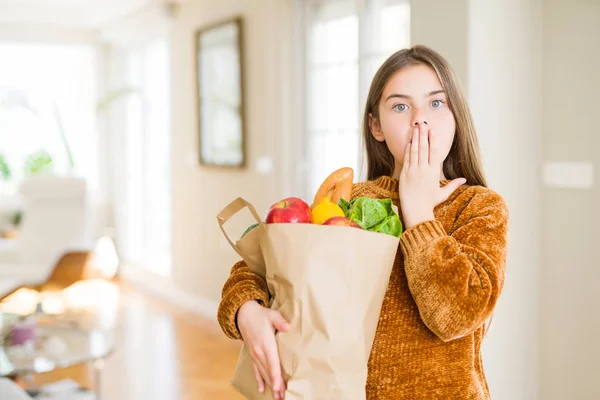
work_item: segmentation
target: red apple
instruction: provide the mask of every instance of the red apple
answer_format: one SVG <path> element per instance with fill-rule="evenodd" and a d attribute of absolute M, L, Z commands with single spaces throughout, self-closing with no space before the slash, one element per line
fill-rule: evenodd
<path fill-rule="evenodd" d="M 347 218 L 341 216 L 338 216 L 330 218 L 323 223 L 323 225 L 348 226 L 363 229 L 361 226 L 354 221 L 350 220 Z"/>
<path fill-rule="evenodd" d="M 267 212 L 266 221 L 267 224 L 276 223 L 312 223 L 312 213 L 309 205 L 300 198 L 292 197 L 282 200 L 272 205 Z"/>

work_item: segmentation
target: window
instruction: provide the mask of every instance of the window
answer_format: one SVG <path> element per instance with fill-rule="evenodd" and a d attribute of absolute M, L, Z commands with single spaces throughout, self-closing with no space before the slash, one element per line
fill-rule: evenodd
<path fill-rule="evenodd" d="M 169 165 L 170 131 L 169 111 L 170 107 L 168 63 L 169 59 L 168 46 L 166 40 L 157 40 L 129 51 L 126 60 L 128 85 L 138 91 L 127 99 L 125 155 L 126 174 L 124 186 L 126 202 L 125 222 L 126 240 L 125 257 L 129 260 L 138 263 L 151 272 L 165 276 L 170 275 L 170 169 Z"/>
<path fill-rule="evenodd" d="M 98 186 L 95 125 L 96 89 L 96 54 L 93 46 L 81 45 L 70 45 L 5 43 L 0 45 L 0 119 L 0 152 L 10 169 L 12 179 L 5 182 L 0 176 L 0 195 L 9 196 L 17 194 L 19 184 L 26 175 L 25 165 L 27 157 L 39 151 L 47 152 L 52 158 L 51 170 L 58 175 L 74 174 L 85 177 L 90 191 L 94 193 Z M 73 164 L 72 169 L 69 154 L 64 145 L 61 133 L 63 133 L 71 153 Z"/>
<path fill-rule="evenodd" d="M 308 172 L 305 198 L 312 198 L 325 177 L 334 170 L 343 166 L 351 166 L 357 175 L 361 172 L 360 151 L 360 131 L 363 108 L 371 80 L 377 69 L 387 57 L 397 51 L 410 45 L 410 8 L 407 0 L 314 0 L 307 2 L 307 46 L 306 61 L 307 95 L 306 102 L 308 135 L 306 146 Z"/>

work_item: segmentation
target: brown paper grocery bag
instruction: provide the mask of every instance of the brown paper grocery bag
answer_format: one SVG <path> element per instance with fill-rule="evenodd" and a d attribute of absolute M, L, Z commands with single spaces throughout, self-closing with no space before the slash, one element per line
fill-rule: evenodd
<path fill-rule="evenodd" d="M 287 382 L 286 400 L 328 399 L 364 400 L 368 361 L 383 301 L 400 239 L 392 236 L 349 227 L 306 224 L 271 224 L 262 226 L 264 230 L 260 235 L 260 246 L 265 263 L 265 274 L 271 294 L 271 308 L 279 311 L 291 324 L 290 331 L 276 334 L 284 378 Z M 273 399 L 271 392 L 262 394 L 258 392 L 249 352 L 243 346 L 231 385 L 250 400 Z"/>
<path fill-rule="evenodd" d="M 260 241 L 266 230 L 266 226 L 262 221 L 252 204 L 240 197 L 233 201 L 218 214 L 217 219 L 221 230 L 233 249 L 239 254 L 253 272 L 265 279 L 265 265 L 263 255 L 260 246 Z M 259 226 L 253 229 L 242 238 L 234 243 L 229 237 L 225 230 L 224 225 L 228 220 L 244 208 L 248 208 L 252 215 L 259 224 Z"/>

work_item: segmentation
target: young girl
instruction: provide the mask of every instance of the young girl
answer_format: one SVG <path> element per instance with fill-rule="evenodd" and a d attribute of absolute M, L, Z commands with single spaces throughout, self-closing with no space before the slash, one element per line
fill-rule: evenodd
<path fill-rule="evenodd" d="M 491 315 L 503 286 L 506 255 L 508 211 L 502 196 L 487 188 L 480 161 L 478 145 L 471 115 L 454 73 L 439 54 L 423 45 L 396 52 L 385 61 L 373 78 L 364 113 L 363 130 L 368 162 L 368 181 L 354 185 L 351 197 L 391 198 L 399 208 L 404 230 L 381 312 L 368 366 L 367 399 L 454 399 L 490 399 L 482 365 L 480 347 L 485 331 L 485 323 Z M 264 307 L 268 302 L 267 284 L 241 261 L 234 266 L 224 288 L 218 318 L 225 333 L 232 338 L 243 339 L 249 347 L 254 361 L 257 384 L 263 391 L 265 383 L 273 389 L 276 399 L 283 399 L 285 384 L 282 379 L 274 331 L 288 331 L 289 325 L 280 313 Z"/>

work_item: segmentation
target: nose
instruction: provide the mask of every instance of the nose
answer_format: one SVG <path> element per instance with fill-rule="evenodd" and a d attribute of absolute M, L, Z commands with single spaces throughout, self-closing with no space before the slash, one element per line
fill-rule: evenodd
<path fill-rule="evenodd" d="M 413 116 L 412 127 L 416 127 L 420 125 L 428 125 L 428 119 L 424 110 L 418 109 L 416 109 Z"/>

